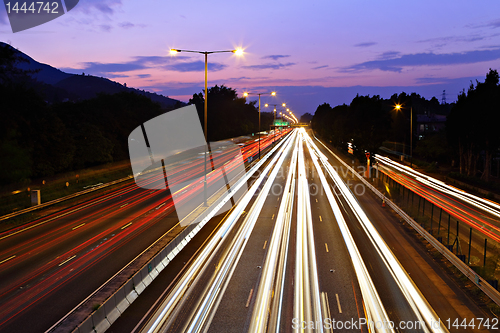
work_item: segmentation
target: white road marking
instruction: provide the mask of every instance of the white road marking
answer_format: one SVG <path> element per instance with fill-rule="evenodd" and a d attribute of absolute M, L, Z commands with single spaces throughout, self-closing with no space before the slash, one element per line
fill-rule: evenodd
<path fill-rule="evenodd" d="M 336 296 L 338 307 L 339 313 L 342 313 L 342 311 L 340 303 L 338 294 L 336 294 Z"/>
<path fill-rule="evenodd" d="M 85 225 L 85 223 L 83 223 L 79 225 L 74 227 L 74 228 L 71 229 L 74 230 L 81 227 Z"/>
<path fill-rule="evenodd" d="M 131 225 L 132 225 L 132 222 L 131 222 L 127 224 L 121 228 L 122 230 L 126 228 Z"/>
<path fill-rule="evenodd" d="M 14 255 L 10 257 L 1 261 L 0 260 L 0 264 L 2 264 L 14 258 L 15 257 L 17 256 L 15 255 Z"/>
<path fill-rule="evenodd" d="M 76 255 L 73 255 L 73 256 L 62 262 L 57 266 L 61 266 L 68 262 L 76 257 Z"/>

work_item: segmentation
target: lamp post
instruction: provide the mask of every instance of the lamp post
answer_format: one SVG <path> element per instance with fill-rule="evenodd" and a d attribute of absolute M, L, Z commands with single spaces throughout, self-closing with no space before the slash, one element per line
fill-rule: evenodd
<path fill-rule="evenodd" d="M 275 124 L 276 118 L 276 113 L 278 104 L 267 104 L 266 102 L 265 107 L 268 107 L 270 105 L 274 106 L 273 115 L 273 124 L 274 128 L 273 133 L 273 145 L 274 147 L 275 139 L 276 128 Z"/>
<path fill-rule="evenodd" d="M 272 96 L 276 96 L 276 92 L 273 91 L 269 93 L 252 93 L 244 92 L 243 95 L 244 97 L 248 97 L 250 95 L 258 95 L 259 99 L 259 111 L 258 130 L 258 138 L 259 156 L 259 160 L 261 157 L 260 144 L 260 140 L 261 122 L 261 105 L 260 98 L 261 100 L 261 95 L 266 95 L 270 94 Z"/>
<path fill-rule="evenodd" d="M 412 151 L 413 129 L 413 124 L 412 126 L 413 120 L 412 121 L 413 117 L 412 107 L 410 107 L 410 167 L 412 167 Z M 400 104 L 396 104 L 395 107 L 395 109 L 399 111 L 400 110 L 402 106 Z"/>
<path fill-rule="evenodd" d="M 197 53 L 204 54 L 205 58 L 205 87 L 204 110 L 204 129 L 205 139 L 207 146 L 208 150 L 205 154 L 204 163 L 204 203 L 207 207 L 207 194 L 206 163 L 206 156 L 210 150 L 208 140 L 207 117 L 207 113 L 208 85 L 208 55 L 215 53 L 233 53 L 237 55 L 242 55 L 244 50 L 240 49 L 217 51 L 198 51 L 188 50 L 174 49 L 170 49 L 170 54 L 174 55 L 180 52 Z"/>

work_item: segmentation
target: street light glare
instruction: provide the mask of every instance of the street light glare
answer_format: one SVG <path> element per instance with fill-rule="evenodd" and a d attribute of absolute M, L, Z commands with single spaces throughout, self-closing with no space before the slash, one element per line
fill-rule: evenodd
<path fill-rule="evenodd" d="M 176 49 L 170 49 L 170 54 L 173 55 L 177 54 L 179 51 Z"/>
<path fill-rule="evenodd" d="M 396 104 L 395 107 L 396 110 L 400 110 L 401 109 L 401 105 L 400 104 Z"/>
<path fill-rule="evenodd" d="M 243 55 L 244 51 L 243 53 L 243 49 L 239 48 L 232 51 L 234 54 L 235 54 L 239 56 Z"/>
<path fill-rule="evenodd" d="M 265 106 L 266 107 L 270 106 L 266 103 Z"/>
<path fill-rule="evenodd" d="M 282 106 L 285 107 L 286 105 L 286 103 L 283 103 Z"/>
<path fill-rule="evenodd" d="M 248 97 L 249 93 L 248 95 L 248 92 L 244 92 L 243 95 L 244 97 Z"/>
<path fill-rule="evenodd" d="M 272 97 L 273 96 L 276 96 L 276 92 L 272 91 L 274 92 L 271 92 Z"/>

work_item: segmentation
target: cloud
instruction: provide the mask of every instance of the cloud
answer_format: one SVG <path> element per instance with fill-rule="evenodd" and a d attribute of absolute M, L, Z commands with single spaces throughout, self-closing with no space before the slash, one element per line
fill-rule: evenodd
<path fill-rule="evenodd" d="M 127 63 L 110 63 L 90 62 L 86 62 L 82 64 L 83 68 L 77 70 L 79 71 L 84 70 L 89 73 L 96 74 L 94 75 L 100 74 L 121 72 L 125 72 L 148 68 L 140 63 L 131 62 Z M 70 68 L 64 68 L 61 70 L 73 70 Z"/>
<path fill-rule="evenodd" d="M 151 74 L 141 74 L 137 75 L 139 78 L 147 78 L 151 77 Z"/>
<path fill-rule="evenodd" d="M 114 15 L 116 7 L 120 7 L 122 4 L 122 0 L 87 0 L 83 1 L 79 1 L 78 5 L 72 10 L 82 12 L 86 14 L 91 14 L 95 10 L 103 14 L 110 15 Z"/>
<path fill-rule="evenodd" d="M 191 62 L 183 62 L 172 64 L 166 65 L 164 68 L 168 70 L 181 72 L 185 72 L 204 71 L 205 65 L 204 61 L 193 61 Z M 208 65 L 208 71 L 218 71 L 222 70 L 228 66 L 220 63 L 209 62 Z"/>
<path fill-rule="evenodd" d="M 120 73 L 163 66 L 176 61 L 183 61 L 190 58 L 186 56 L 177 56 L 173 58 L 169 56 L 135 56 L 132 61 L 117 63 L 86 62 L 78 64 L 80 68 L 61 68 L 61 70 L 72 73 L 80 73 L 83 71 L 93 75 L 110 77 L 111 73 Z"/>
<path fill-rule="evenodd" d="M 436 54 L 431 52 L 427 53 L 408 54 L 394 58 L 369 61 L 353 65 L 342 69 L 341 72 L 356 72 L 377 70 L 396 72 L 401 72 L 403 67 L 416 66 L 439 66 L 465 64 L 469 64 L 496 60 L 500 58 L 500 48 L 496 48 L 498 49 L 469 51 L 460 53 Z"/>
<path fill-rule="evenodd" d="M 321 66 L 314 67 L 311 69 L 315 70 L 328 67 L 330 65 L 325 65 Z"/>
<path fill-rule="evenodd" d="M 494 28 L 500 28 L 500 19 L 497 19 L 497 20 L 489 22 L 486 26 Z"/>
<path fill-rule="evenodd" d="M 119 26 L 122 28 L 127 29 L 135 27 L 135 24 L 134 24 L 130 22 L 121 22 L 123 23 L 119 23 Z"/>
<path fill-rule="evenodd" d="M 99 27 L 102 31 L 106 32 L 110 32 L 112 29 L 113 28 L 109 25 L 99 25 Z"/>
<path fill-rule="evenodd" d="M 353 46 L 358 47 L 368 47 L 378 44 L 377 42 L 365 42 L 363 43 L 356 44 Z"/>
<path fill-rule="evenodd" d="M 463 36 L 454 36 L 438 37 L 421 40 L 417 41 L 417 43 L 432 43 L 440 47 L 446 45 L 450 43 L 464 42 L 466 43 L 480 41 L 493 36 L 488 36 L 477 34 L 471 34 L 473 35 Z"/>
<path fill-rule="evenodd" d="M 242 66 L 242 68 L 254 70 L 273 69 L 277 70 L 280 69 L 289 67 L 295 65 L 295 63 L 284 63 L 286 64 L 278 63 L 266 63 L 268 64 L 254 65 Z"/>
<path fill-rule="evenodd" d="M 394 51 L 387 51 L 378 56 L 377 58 L 380 60 L 392 59 L 398 57 L 400 54 L 400 52 Z"/>
<path fill-rule="evenodd" d="M 276 61 L 277 61 L 281 58 L 286 58 L 291 56 L 289 55 L 267 55 L 269 56 L 264 56 L 260 59 L 272 59 Z"/>

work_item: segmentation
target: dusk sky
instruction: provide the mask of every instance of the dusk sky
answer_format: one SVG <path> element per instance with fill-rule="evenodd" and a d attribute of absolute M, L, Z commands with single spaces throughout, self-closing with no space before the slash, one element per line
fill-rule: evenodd
<path fill-rule="evenodd" d="M 222 84 L 237 89 L 238 93 L 277 91 L 277 97 L 263 97 L 262 103 L 287 103 L 296 114 L 313 113 L 318 105 L 325 102 L 335 105 L 349 103 L 356 94 L 379 94 L 385 99 L 398 92 L 416 92 L 427 98 L 435 96 L 440 100 L 444 88 L 448 102 L 456 100 L 458 92 L 477 79 L 483 81 L 489 68 L 500 69 L 500 0 L 443 0 L 397 1 L 393 0 L 267 1 L 177 1 L 81 0 L 76 7 L 65 15 L 41 26 L 13 34 L 4 7 L 0 5 L 0 40 L 6 42 L 35 59 L 71 73 L 85 73 L 109 78 L 132 87 L 153 91 L 187 102 L 192 94 L 202 91 L 204 76 L 203 54 L 181 54 L 169 56 L 169 48 L 209 51 L 242 47 L 245 52 L 243 58 L 229 53 L 209 55 L 209 85 Z"/>

